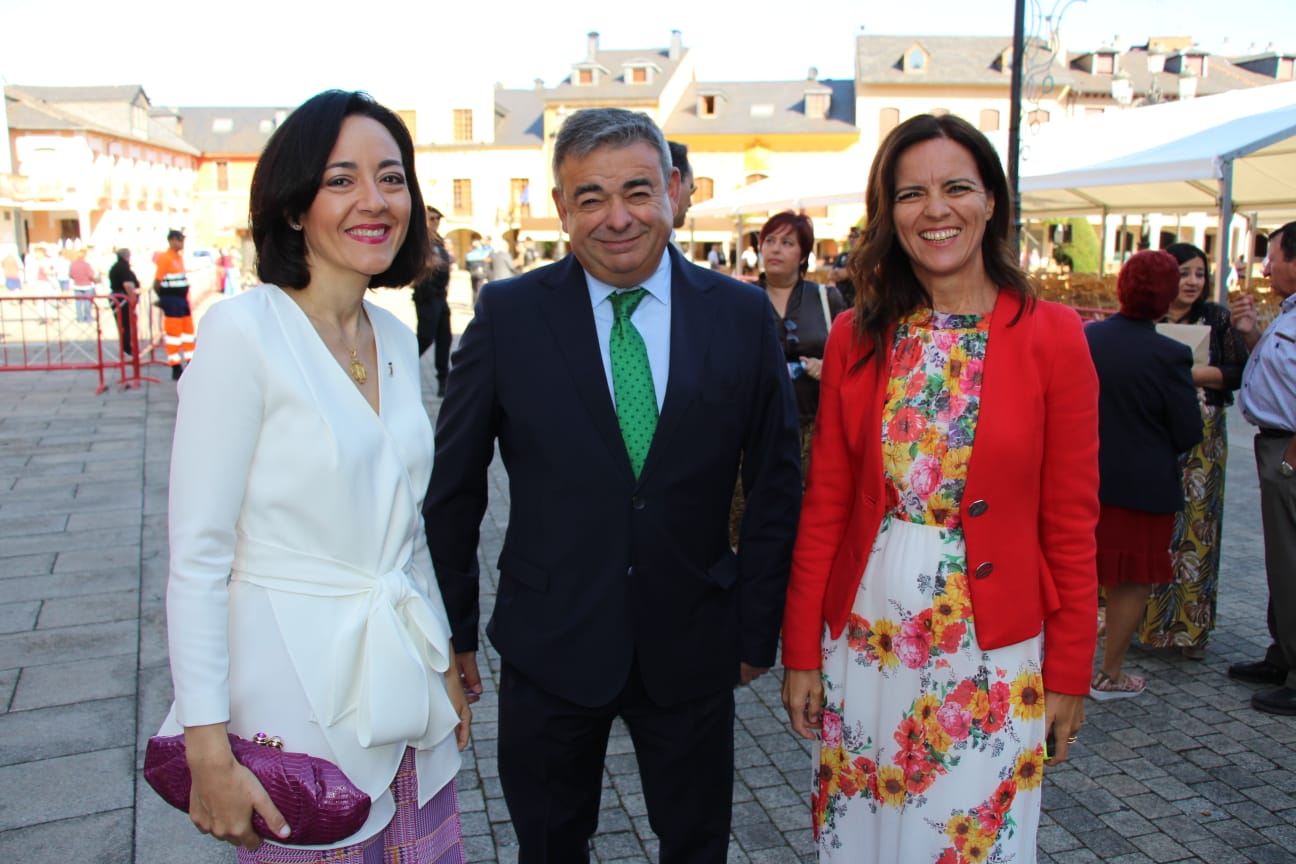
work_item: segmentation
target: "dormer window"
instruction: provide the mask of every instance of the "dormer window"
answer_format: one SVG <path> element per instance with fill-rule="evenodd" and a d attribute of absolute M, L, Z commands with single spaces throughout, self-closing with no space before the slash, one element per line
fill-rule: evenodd
<path fill-rule="evenodd" d="M 1092 74 L 1099 75 L 1113 75 L 1115 71 L 1115 60 L 1116 54 L 1113 52 L 1098 52 L 1093 55 L 1093 69 Z"/>
<path fill-rule="evenodd" d="M 720 99 L 719 93 L 702 93 L 698 95 L 697 111 L 699 116 L 708 118 L 717 116 Z"/>
<path fill-rule="evenodd" d="M 1003 50 L 998 59 L 997 65 L 1000 71 L 1004 73 L 1011 73 L 1012 69 L 1012 62 L 1013 52 L 1011 47 Z"/>
<path fill-rule="evenodd" d="M 647 63 L 638 63 L 636 64 L 625 64 L 624 69 L 624 81 L 628 84 L 649 84 L 654 81 L 656 68 L 653 64 Z"/>
<path fill-rule="evenodd" d="M 211 131 L 216 134 L 227 134 L 233 131 L 234 124 L 232 118 L 221 117 L 217 117 L 212 119 L 211 127 Z"/>
<path fill-rule="evenodd" d="M 607 70 L 596 62 L 585 61 L 573 65 L 572 83 L 578 86 L 596 86 L 602 83 L 603 77 L 610 74 Z"/>
<path fill-rule="evenodd" d="M 925 72 L 928 59 L 927 52 L 920 46 L 914 44 L 905 54 L 903 60 L 903 68 L 906 73 L 920 73 Z"/>
<path fill-rule="evenodd" d="M 131 112 L 132 118 L 132 133 L 138 137 L 147 137 L 148 125 L 148 111 L 146 107 L 142 105 L 137 104 L 132 106 Z"/>
<path fill-rule="evenodd" d="M 812 119 L 826 119 L 830 108 L 831 98 L 831 91 L 826 89 L 806 90 L 804 94 L 805 106 L 805 115 Z"/>

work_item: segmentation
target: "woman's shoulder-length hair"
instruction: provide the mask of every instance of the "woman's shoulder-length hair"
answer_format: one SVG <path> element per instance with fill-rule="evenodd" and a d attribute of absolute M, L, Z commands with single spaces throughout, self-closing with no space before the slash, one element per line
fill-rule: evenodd
<path fill-rule="evenodd" d="M 404 240 L 389 269 L 370 278 L 369 287 L 398 287 L 414 282 L 424 265 L 428 236 L 421 191 L 414 172 L 414 147 L 411 135 L 400 117 L 365 93 L 329 90 L 312 97 L 291 113 L 269 138 L 255 169 L 250 192 L 250 216 L 251 232 L 257 255 L 257 275 L 264 282 L 286 287 L 304 288 L 310 281 L 304 234 L 292 227 L 310 208 L 322 184 L 325 167 L 345 120 L 352 116 L 365 116 L 381 124 L 395 139 L 406 173 L 412 213 Z"/>

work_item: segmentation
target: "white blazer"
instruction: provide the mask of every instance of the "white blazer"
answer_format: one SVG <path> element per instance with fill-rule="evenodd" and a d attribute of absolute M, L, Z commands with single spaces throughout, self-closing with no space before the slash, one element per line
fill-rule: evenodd
<path fill-rule="evenodd" d="M 180 383 L 170 476 L 170 573 L 167 596 L 168 629 L 175 702 L 160 734 L 177 734 L 186 726 L 226 722 L 231 733 L 251 738 L 257 731 L 283 738 L 286 748 L 333 760 L 375 802 L 369 819 L 360 831 L 335 846 L 358 842 L 381 831 L 395 813 L 389 787 L 407 745 L 416 748 L 420 806 L 432 798 L 456 773 L 461 763 L 453 731 L 458 722 L 442 677 L 449 665 L 449 625 L 428 554 L 420 510 L 432 463 L 432 431 L 421 397 L 415 335 L 387 311 L 365 303 L 376 340 L 380 411 L 377 415 L 331 354 L 300 307 L 277 286 L 263 285 L 213 306 L 202 318 L 200 346 Z"/>

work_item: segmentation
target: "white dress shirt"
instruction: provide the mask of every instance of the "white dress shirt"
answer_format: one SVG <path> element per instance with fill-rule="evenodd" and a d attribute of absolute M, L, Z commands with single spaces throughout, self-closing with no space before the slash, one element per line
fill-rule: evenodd
<path fill-rule="evenodd" d="M 631 321 L 644 341 L 651 370 L 659 413 L 663 403 L 669 375 L 670 337 L 671 257 L 664 248 L 658 268 L 640 285 L 649 293 L 639 303 L 631 317 Z M 597 279 L 585 272 L 604 369 L 614 406 L 616 398 L 612 375 L 610 351 L 610 337 L 615 315 L 610 298 L 613 293 L 620 290 Z"/>

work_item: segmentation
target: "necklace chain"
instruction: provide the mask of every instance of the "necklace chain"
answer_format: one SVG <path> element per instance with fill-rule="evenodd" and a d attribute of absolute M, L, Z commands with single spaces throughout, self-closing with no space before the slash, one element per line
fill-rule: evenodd
<path fill-rule="evenodd" d="M 367 368 L 358 356 L 358 347 L 346 349 L 344 344 L 344 349 L 349 351 L 348 371 L 350 376 L 358 386 L 362 386 L 366 383 L 368 375 Z M 305 308 L 301 307 L 319 333 L 319 325 L 323 321 Z M 343 336 L 342 329 L 339 324 L 337 328 L 339 337 Z M 360 333 L 356 337 L 360 339 Z M 320 333 L 322 339 L 324 334 Z M 326 340 L 325 345 L 329 347 Z"/>

